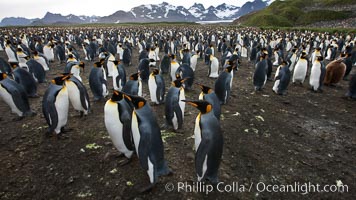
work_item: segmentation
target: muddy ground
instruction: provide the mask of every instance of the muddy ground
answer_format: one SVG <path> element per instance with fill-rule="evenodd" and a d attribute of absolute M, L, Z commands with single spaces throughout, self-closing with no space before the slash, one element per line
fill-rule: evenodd
<path fill-rule="evenodd" d="M 9 107 L 0 99 L 0 107 L 1 118 L 0 125 L 0 199 L 183 199 L 336 199 L 354 199 L 356 195 L 356 161 L 355 157 L 356 137 L 356 101 L 347 100 L 342 98 L 346 92 L 348 81 L 342 81 L 338 87 L 325 87 L 323 93 L 313 93 L 308 88 L 308 78 L 304 86 L 290 85 L 287 96 L 276 96 L 272 91 L 273 82 L 268 81 L 263 92 L 254 93 L 252 83 L 253 65 L 243 58 L 241 66 L 233 81 L 232 95 L 228 105 L 223 105 L 221 123 L 224 139 L 223 157 L 219 173 L 219 179 L 227 185 L 235 182 L 240 189 L 246 186 L 245 191 L 225 192 L 215 191 L 207 195 L 203 192 L 177 191 L 178 182 L 194 185 L 196 180 L 193 148 L 194 142 L 192 138 L 195 120 L 198 110 L 190 106 L 186 106 L 183 133 L 172 134 L 168 132 L 162 132 L 165 138 L 165 156 L 169 165 L 174 172 L 172 176 L 161 177 L 154 190 L 146 194 L 139 194 L 137 190 L 148 183 L 148 176 L 140 166 L 136 156 L 130 164 L 120 167 L 119 163 L 122 158 L 118 156 L 106 131 L 104 123 L 103 112 L 105 101 L 92 103 L 92 114 L 81 119 L 71 106 L 67 128 L 71 129 L 66 140 L 58 140 L 54 137 L 48 138 L 44 136 L 47 126 L 41 110 L 41 102 L 48 83 L 38 85 L 39 98 L 30 98 L 30 103 L 37 116 L 26 118 L 20 121 L 14 121 L 15 115 L 10 113 Z M 338 180 L 348 187 L 348 192 L 339 193 L 315 192 L 273 192 L 261 191 L 263 185 L 312 184 L 327 185 L 335 185 Z M 207 66 L 199 59 L 197 68 L 195 81 L 213 86 L 215 80 L 207 77 Z M 64 65 L 57 62 L 51 63 L 51 70 L 47 75 L 49 80 L 64 69 Z M 164 105 L 152 107 L 160 124 L 164 123 Z M 134 49 L 133 65 L 126 68 L 128 74 L 135 72 L 138 62 L 138 50 Z M 93 63 L 85 62 L 87 67 L 82 77 L 92 99 L 88 81 L 89 69 Z M 187 99 L 198 99 L 199 87 L 194 87 L 192 91 L 187 92 Z M 144 96 L 148 99 L 148 85 L 144 84 Z M 5 52 L 0 52 L 0 56 L 7 58 Z M 170 85 L 165 74 L 166 87 Z M 112 89 L 112 81 L 110 77 L 108 84 Z M 166 191 L 171 189 L 172 183 L 175 188 L 171 191 Z"/>

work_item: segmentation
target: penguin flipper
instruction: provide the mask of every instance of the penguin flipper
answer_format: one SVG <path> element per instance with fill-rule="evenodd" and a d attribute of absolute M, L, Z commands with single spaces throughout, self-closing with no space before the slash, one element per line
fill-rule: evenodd
<path fill-rule="evenodd" d="M 196 172 L 198 176 L 198 181 L 204 181 L 205 177 L 206 177 L 207 167 L 208 152 L 210 144 L 210 140 L 205 138 L 203 138 L 200 143 L 198 148 L 196 152 L 195 159 L 195 164 Z"/>
<path fill-rule="evenodd" d="M 45 94 L 42 107 L 44 116 L 48 125 L 49 125 L 48 132 L 51 133 L 52 133 L 57 126 L 58 124 L 58 114 L 55 105 L 55 99 L 50 97 L 48 98 Z"/>
<path fill-rule="evenodd" d="M 174 103 L 173 108 L 174 113 L 176 114 L 178 126 L 178 129 L 181 129 L 183 124 L 183 114 L 179 104 L 178 101 Z"/>

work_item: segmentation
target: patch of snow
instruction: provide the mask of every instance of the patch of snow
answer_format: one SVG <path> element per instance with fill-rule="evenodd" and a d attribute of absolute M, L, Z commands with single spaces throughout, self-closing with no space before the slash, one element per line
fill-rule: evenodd
<path fill-rule="evenodd" d="M 135 14 L 132 10 L 130 11 L 135 18 L 136 18 L 136 12 Z"/>

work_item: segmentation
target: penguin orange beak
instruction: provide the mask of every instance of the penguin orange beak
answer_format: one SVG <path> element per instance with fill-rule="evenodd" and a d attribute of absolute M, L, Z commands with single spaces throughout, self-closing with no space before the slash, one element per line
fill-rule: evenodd
<path fill-rule="evenodd" d="M 127 100 L 132 101 L 131 97 L 125 94 L 124 93 L 124 98 L 129 99 Z"/>

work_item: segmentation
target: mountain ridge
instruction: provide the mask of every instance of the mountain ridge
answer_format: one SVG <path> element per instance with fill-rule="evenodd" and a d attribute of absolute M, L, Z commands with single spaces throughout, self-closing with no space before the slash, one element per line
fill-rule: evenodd
<path fill-rule="evenodd" d="M 184 21 L 189 22 L 210 21 L 233 20 L 243 15 L 244 14 L 256 11 L 257 9 L 261 9 L 267 6 L 271 0 L 254 0 L 245 3 L 242 7 L 231 5 L 224 3 L 217 6 L 216 7 L 212 6 L 205 8 L 203 4 L 195 3 L 188 8 L 181 6 L 175 6 L 163 1 L 161 4 L 145 4 L 138 6 L 132 8 L 128 11 L 119 10 L 109 15 L 100 17 L 96 16 L 86 16 L 82 15 L 78 16 L 73 14 L 65 15 L 61 15 L 63 14 L 47 12 L 42 19 L 32 19 L 9 17 L 4 18 L 0 23 L 0 26 L 8 26 L 15 25 L 13 26 L 39 25 L 64 24 L 62 23 L 75 24 L 102 23 L 113 23 L 136 22 L 180 22 Z M 247 4 L 252 6 L 244 6 Z M 239 10 L 243 8 L 243 12 Z"/>

